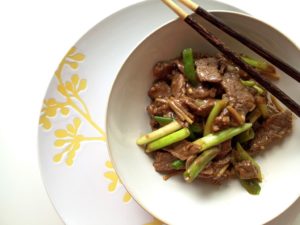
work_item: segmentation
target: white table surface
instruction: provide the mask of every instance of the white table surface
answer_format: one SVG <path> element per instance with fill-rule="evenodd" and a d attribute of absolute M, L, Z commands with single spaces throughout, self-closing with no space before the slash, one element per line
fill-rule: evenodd
<path fill-rule="evenodd" d="M 0 213 L 0 225 L 16 225 L 20 224 L 37 225 L 59 225 L 64 224 L 55 211 L 45 191 L 39 170 L 37 143 L 37 130 L 40 108 L 46 89 L 59 62 L 66 52 L 83 34 L 97 23 L 112 13 L 128 5 L 138 2 L 138 0 L 95 1 L 91 0 L 80 1 L 72 0 L 58 0 L 46 1 L 30 0 L 24 1 L 18 0 L 0 1 L 0 75 L 1 79 L 0 90 Z M 284 33 L 300 47 L 299 14 L 298 1 L 292 0 L 279 1 L 269 0 L 221 0 L 244 10 L 277 28 Z M 293 206 L 268 225 L 293 225 L 300 224 L 300 199 Z"/>

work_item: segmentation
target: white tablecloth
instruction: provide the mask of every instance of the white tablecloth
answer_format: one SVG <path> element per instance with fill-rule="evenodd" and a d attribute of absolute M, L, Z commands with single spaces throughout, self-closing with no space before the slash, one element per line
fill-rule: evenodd
<path fill-rule="evenodd" d="M 47 87 L 55 69 L 66 52 L 84 33 L 98 22 L 114 12 L 128 5 L 138 2 L 137 0 L 96 1 L 90 0 L 81 1 L 71 0 L 57 0 L 47 1 L 29 0 L 25 1 L 17 0 L 1 1 L 0 6 L 0 75 L 1 79 L 0 90 L 0 213 L 0 225 L 16 225 L 20 224 L 37 225 L 59 225 L 63 223 L 55 211 L 45 191 L 39 170 L 37 144 L 37 130 L 40 107 Z M 241 9 L 272 25 L 284 33 L 300 47 L 300 33 L 298 24 L 300 20 L 298 2 L 293 0 L 278 1 L 268 0 L 253 0 L 249 1 L 241 0 L 222 0 Z M 300 224 L 300 199 L 293 206 L 270 225 Z"/>

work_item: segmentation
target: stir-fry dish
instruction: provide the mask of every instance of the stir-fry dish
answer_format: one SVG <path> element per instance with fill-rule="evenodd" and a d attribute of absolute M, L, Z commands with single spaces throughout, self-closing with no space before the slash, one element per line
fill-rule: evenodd
<path fill-rule="evenodd" d="M 292 114 L 287 110 L 283 109 L 276 99 L 257 83 L 246 73 L 240 69 L 222 55 L 208 56 L 193 53 L 192 49 L 183 49 L 182 56 L 172 60 L 157 62 L 153 69 L 155 80 L 148 92 L 151 102 L 147 109 L 150 119 L 150 124 L 153 131 L 138 138 L 137 144 L 144 147 L 146 153 L 153 157 L 154 161 L 153 166 L 157 172 L 165 174 L 167 178 L 181 173 L 185 181 L 190 183 L 197 179 L 203 180 L 215 184 L 221 184 L 230 178 L 234 177 L 239 179 L 243 187 L 251 194 L 259 194 L 263 176 L 259 166 L 253 157 L 269 148 L 286 137 L 292 131 Z M 267 76 L 271 79 L 279 79 L 274 67 L 265 62 L 241 55 L 242 60 L 260 72 L 262 76 Z"/>

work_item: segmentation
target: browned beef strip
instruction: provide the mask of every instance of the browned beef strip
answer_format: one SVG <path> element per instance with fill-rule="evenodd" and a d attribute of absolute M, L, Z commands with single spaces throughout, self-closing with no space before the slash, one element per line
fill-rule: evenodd
<path fill-rule="evenodd" d="M 171 94 L 171 90 L 168 84 L 164 81 L 157 81 L 159 82 L 155 82 L 149 90 L 148 93 L 149 97 L 153 99 L 158 98 L 169 97 Z"/>
<path fill-rule="evenodd" d="M 260 126 L 256 132 L 255 137 L 251 142 L 249 152 L 251 155 L 255 155 L 265 150 L 268 146 L 272 144 L 276 141 L 283 139 L 286 135 L 290 133 L 292 129 L 292 113 L 288 111 L 283 111 L 285 112 L 280 112 L 272 115 Z"/>
<path fill-rule="evenodd" d="M 225 73 L 223 78 L 222 85 L 226 93 L 224 97 L 228 99 L 230 104 L 240 113 L 244 116 L 255 108 L 255 100 L 253 96 L 248 90 L 240 81 L 239 75 L 235 73 Z"/>
<path fill-rule="evenodd" d="M 176 65 L 171 61 L 160 61 L 155 64 L 153 68 L 153 74 L 155 78 L 159 79 L 163 79 L 169 74 L 171 74 L 172 70 L 176 68 Z"/>
<path fill-rule="evenodd" d="M 235 163 L 234 167 L 235 171 L 240 179 L 257 179 L 258 177 L 259 171 L 257 169 L 250 160 L 245 160 Z"/>
<path fill-rule="evenodd" d="M 185 140 L 182 141 L 177 143 L 167 148 L 166 151 L 170 152 L 172 155 L 181 160 L 187 160 L 189 157 L 198 153 L 199 147 L 196 145 L 192 143 Z"/>
<path fill-rule="evenodd" d="M 219 145 L 219 147 L 220 151 L 215 158 L 217 160 L 219 160 L 224 158 L 230 153 L 232 149 L 231 144 L 231 138 L 230 140 L 223 142 Z"/>
<path fill-rule="evenodd" d="M 168 104 L 166 100 L 166 102 L 160 101 L 156 99 L 149 105 L 148 104 L 147 110 L 150 116 L 163 116 L 171 112 L 171 109 L 170 109 Z"/>
<path fill-rule="evenodd" d="M 179 73 L 175 74 L 172 78 L 171 88 L 171 92 L 174 97 L 178 97 L 185 94 L 186 90 L 185 89 L 185 83 L 186 85 L 185 79 L 183 75 Z"/>
<path fill-rule="evenodd" d="M 231 168 L 229 168 L 220 176 L 213 175 L 216 173 L 209 174 L 211 175 L 205 174 L 200 174 L 198 178 L 202 180 L 203 181 L 213 184 L 220 185 L 227 181 L 229 179 L 235 176 L 234 170 Z"/>
<path fill-rule="evenodd" d="M 233 175 L 233 174 L 230 168 L 229 167 L 231 161 L 231 157 L 229 156 L 221 160 L 219 160 L 212 162 L 202 171 L 201 172 L 198 177 L 199 178 L 208 182 L 215 184 L 220 184 L 222 183 Z M 226 170 L 222 173 L 222 169 L 223 171 L 225 167 Z"/>
<path fill-rule="evenodd" d="M 238 73 L 240 77 L 240 78 L 245 79 L 249 79 L 249 75 L 245 72 L 242 70 L 232 62 L 225 57 L 221 54 L 218 54 L 216 57 L 218 58 L 219 64 L 219 69 L 220 73 L 223 74 L 226 72 L 231 72 Z"/>
<path fill-rule="evenodd" d="M 201 82 L 205 82 L 218 83 L 222 81 L 222 77 L 218 69 L 218 60 L 214 57 L 209 57 L 207 58 L 201 58 L 196 60 L 195 63 L 196 67 L 196 71 L 198 78 Z"/>
<path fill-rule="evenodd" d="M 197 103 L 197 101 L 191 98 L 187 97 L 183 97 L 179 99 L 187 106 L 193 113 L 199 116 L 204 117 L 208 116 L 208 115 L 213 107 L 215 103 L 216 100 L 214 99 L 207 99 Z"/>
<path fill-rule="evenodd" d="M 156 151 L 154 157 L 154 161 L 153 165 L 155 169 L 157 172 L 166 173 L 171 173 L 177 171 L 172 167 L 171 163 L 177 159 L 177 158 L 173 156 L 173 155 L 168 152 L 164 151 Z"/>
<path fill-rule="evenodd" d="M 233 72 L 226 72 L 221 83 L 226 93 L 223 95 L 223 99 L 228 99 L 229 103 L 241 116 L 241 117 L 245 119 L 247 113 L 251 111 L 255 108 L 255 98 L 251 93 L 248 88 L 241 84 L 240 79 L 238 74 Z M 240 124 L 234 120 L 231 116 L 226 107 L 215 120 L 213 124 L 213 131 L 216 132 L 224 129 L 230 126 L 239 126 Z"/>
<path fill-rule="evenodd" d="M 195 99 L 199 99 L 214 98 L 216 96 L 216 92 L 217 92 L 216 88 L 209 88 L 204 85 L 200 83 L 195 87 L 190 86 L 192 85 L 187 84 L 186 86 L 187 92 L 186 94 L 190 97 Z"/>

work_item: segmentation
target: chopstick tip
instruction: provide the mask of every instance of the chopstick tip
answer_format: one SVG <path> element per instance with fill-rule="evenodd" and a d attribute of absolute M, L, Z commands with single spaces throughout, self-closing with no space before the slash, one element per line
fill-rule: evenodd
<path fill-rule="evenodd" d="M 161 1 L 176 13 L 180 18 L 184 20 L 188 15 L 185 11 L 178 6 L 174 1 L 170 0 L 161 0 Z"/>
<path fill-rule="evenodd" d="M 190 0 L 179 0 L 179 2 L 180 2 L 193 11 L 197 11 L 195 10 L 200 6 L 194 2 Z"/>

